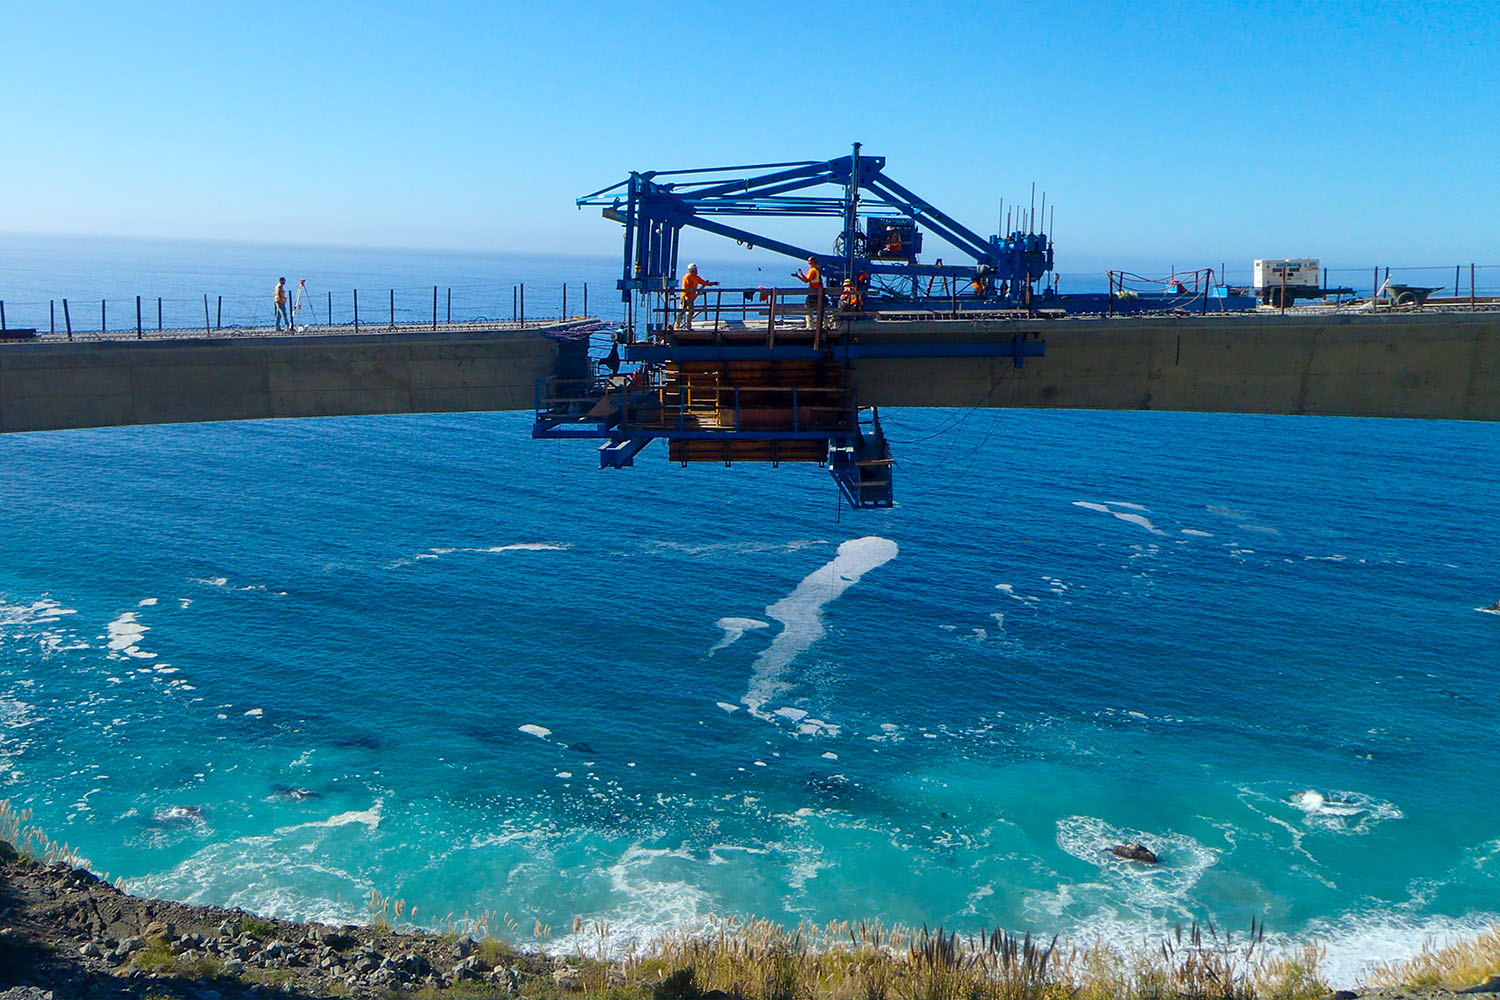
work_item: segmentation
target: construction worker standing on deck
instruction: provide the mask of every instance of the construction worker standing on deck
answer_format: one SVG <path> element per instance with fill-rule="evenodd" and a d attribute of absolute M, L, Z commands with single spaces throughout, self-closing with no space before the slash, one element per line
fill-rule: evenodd
<path fill-rule="evenodd" d="M 285 277 L 280 277 L 274 291 L 275 325 L 277 331 L 282 330 L 282 325 L 284 320 L 288 329 L 292 329 L 292 323 Z"/>
<path fill-rule="evenodd" d="M 808 309 L 807 329 L 812 329 L 816 322 L 816 316 L 818 308 L 822 300 L 823 286 L 822 274 L 815 257 L 808 257 L 808 267 L 806 273 L 800 270 L 794 272 L 793 276 L 807 284 L 809 293 L 806 302 Z"/>
<path fill-rule="evenodd" d="M 676 325 L 677 329 L 691 329 L 696 300 L 702 287 L 717 286 L 718 282 L 706 280 L 700 276 L 696 263 L 691 263 L 682 279 L 681 286 L 681 303 Z"/>

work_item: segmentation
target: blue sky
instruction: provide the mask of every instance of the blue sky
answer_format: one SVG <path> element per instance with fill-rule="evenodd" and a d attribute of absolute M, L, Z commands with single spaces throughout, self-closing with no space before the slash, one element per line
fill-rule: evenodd
<path fill-rule="evenodd" d="M 1184 265 L 1298 254 L 1361 264 L 1500 263 L 1500 38 L 1491 4 L 1051 3 L 574 3 L 155 4 L 3 3 L 9 41 L 0 124 L 7 139 L 0 230 L 517 251 L 614 253 L 619 230 L 572 200 L 634 170 L 839 156 L 856 140 L 888 159 L 888 173 L 979 230 L 992 232 L 999 199 L 1025 199 L 1034 180 L 1056 206 L 1060 269 L 1165 261 Z M 713 257 L 711 240 L 687 250 Z"/>

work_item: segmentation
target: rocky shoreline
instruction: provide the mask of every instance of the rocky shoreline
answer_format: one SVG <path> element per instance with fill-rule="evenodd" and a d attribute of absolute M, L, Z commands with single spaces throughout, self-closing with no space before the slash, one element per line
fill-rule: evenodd
<path fill-rule="evenodd" d="M 25 861 L 0 841 L 0 991 L 5 1000 L 148 997 L 211 1000 L 278 995 L 304 997 L 378 997 L 471 984 L 468 995 L 539 996 L 568 992 L 580 971 L 545 956 L 515 951 L 491 941 L 476 941 L 468 936 L 394 930 L 369 926 L 305 924 L 260 917 L 241 911 L 131 896 L 85 870 Z"/>

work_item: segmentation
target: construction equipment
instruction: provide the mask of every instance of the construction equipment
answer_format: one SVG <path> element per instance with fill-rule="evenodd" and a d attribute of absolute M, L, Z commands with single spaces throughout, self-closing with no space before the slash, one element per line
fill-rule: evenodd
<path fill-rule="evenodd" d="M 884 174 L 885 158 L 862 155 L 856 142 L 851 155 L 824 161 L 802 161 L 690 170 L 632 172 L 627 179 L 576 200 L 579 206 L 595 206 L 625 229 L 623 265 L 617 285 L 627 309 L 607 359 L 594 361 L 587 340 L 561 340 L 557 375 L 537 386 L 535 438 L 601 438 L 600 467 L 624 469 L 651 440 L 664 438 L 670 459 L 681 462 L 812 461 L 828 468 L 845 500 L 857 508 L 892 507 L 894 462 L 876 410 L 859 404 L 850 373 L 860 358 L 1007 357 L 1016 365 L 1045 353 L 1040 337 L 1004 332 L 956 345 L 854 335 L 857 330 L 871 331 L 882 312 L 919 312 L 940 317 L 1034 315 L 1033 297 L 1053 297 L 1047 277 L 1053 266 L 1053 248 L 1034 208 L 1015 214 L 1019 225 L 1006 236 L 983 237 Z M 802 260 L 817 258 L 827 288 L 678 288 L 679 241 L 687 227 Z M 828 253 L 720 221 L 732 217 L 829 217 L 839 225 Z M 925 234 L 946 241 L 966 261 L 962 264 L 920 263 Z M 839 311 L 837 289 L 846 281 L 865 294 L 849 297 L 860 309 Z"/>

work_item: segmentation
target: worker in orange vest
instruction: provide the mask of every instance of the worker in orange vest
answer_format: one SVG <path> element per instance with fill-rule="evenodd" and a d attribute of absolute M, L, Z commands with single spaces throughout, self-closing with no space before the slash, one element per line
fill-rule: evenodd
<path fill-rule="evenodd" d="M 823 287 L 823 281 L 821 272 L 816 257 L 808 257 L 808 267 L 806 272 L 799 270 L 792 275 L 807 284 L 809 293 L 806 302 L 808 309 L 808 318 L 807 323 L 808 329 L 812 329 L 816 322 L 816 316 L 819 305 L 822 301 Z"/>
<path fill-rule="evenodd" d="M 717 286 L 718 282 L 706 280 L 699 275 L 697 263 L 691 263 L 681 282 L 681 304 L 676 326 L 680 329 L 691 329 L 695 306 L 700 289 L 711 286 Z"/>
<path fill-rule="evenodd" d="M 840 312 L 851 313 L 860 313 L 864 311 L 863 302 L 863 297 L 854 279 L 847 279 L 843 282 L 842 293 L 839 299 L 838 308 Z"/>

